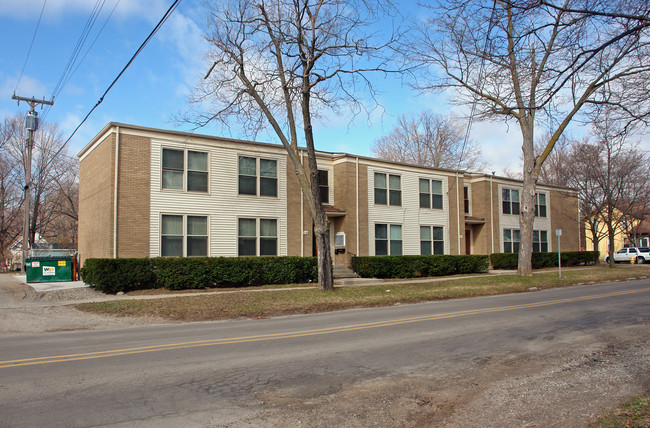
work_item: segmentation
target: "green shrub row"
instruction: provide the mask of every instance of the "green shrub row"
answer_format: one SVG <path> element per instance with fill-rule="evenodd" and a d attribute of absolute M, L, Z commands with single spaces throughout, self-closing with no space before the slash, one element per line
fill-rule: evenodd
<path fill-rule="evenodd" d="M 562 266 L 568 266 L 591 265 L 599 263 L 599 251 L 575 251 L 573 252 L 562 252 L 560 256 Z M 494 253 L 489 256 L 494 269 L 517 269 L 518 263 L 518 253 Z M 532 265 L 533 269 L 552 267 L 557 267 L 558 263 L 558 257 L 556 252 L 532 253 Z"/>
<path fill-rule="evenodd" d="M 486 272 L 489 267 L 489 257 L 485 255 L 429 255 L 427 256 L 387 256 L 353 257 L 353 270 L 361 277 L 384 278 L 412 278 L 474 273 Z"/>
<path fill-rule="evenodd" d="M 318 277 L 317 272 L 317 259 L 312 257 L 274 257 L 210 258 L 206 257 L 194 258 L 133 258 L 111 259 L 86 259 L 80 273 L 85 283 L 105 293 L 127 292 L 140 289 L 163 288 L 172 290 L 189 289 L 196 289 L 208 287 L 239 287 L 253 285 L 316 282 Z"/>

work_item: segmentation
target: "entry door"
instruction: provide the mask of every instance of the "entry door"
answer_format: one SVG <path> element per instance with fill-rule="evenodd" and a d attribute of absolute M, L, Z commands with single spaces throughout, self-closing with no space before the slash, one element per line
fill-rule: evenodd
<path fill-rule="evenodd" d="M 471 254 L 471 230 L 466 229 L 465 234 L 466 250 L 466 254 L 469 255 Z"/>

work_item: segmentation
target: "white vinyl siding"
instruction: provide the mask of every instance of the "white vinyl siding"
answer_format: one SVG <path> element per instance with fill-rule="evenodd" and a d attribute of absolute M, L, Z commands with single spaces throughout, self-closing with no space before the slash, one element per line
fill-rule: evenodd
<path fill-rule="evenodd" d="M 188 143 L 157 139 L 152 139 L 151 148 L 151 194 L 150 217 L 150 257 L 160 256 L 161 214 L 167 214 L 204 216 L 209 213 L 208 235 L 209 239 L 208 256 L 215 257 L 221 256 L 234 257 L 238 255 L 238 218 L 277 218 L 277 251 L 280 256 L 287 255 L 287 233 L 286 156 L 282 148 L 264 147 L 257 146 L 249 148 L 235 142 L 224 142 L 219 148 L 214 144 Z M 163 147 L 181 150 L 187 149 L 207 153 L 209 170 L 208 175 L 208 193 L 188 192 L 171 192 L 161 190 L 161 156 Z M 239 159 L 241 156 L 273 160 L 277 161 L 277 197 L 256 197 L 238 194 Z"/>
<path fill-rule="evenodd" d="M 499 206 L 499 224 L 501 229 L 499 246 L 500 252 L 504 252 L 504 229 L 520 229 L 519 219 L 519 215 L 503 214 L 502 211 L 502 205 L 503 189 L 514 189 L 519 191 L 520 200 L 523 191 L 522 187 L 510 184 L 499 184 L 498 188 Z M 551 210 L 550 191 L 538 188 L 536 193 L 545 195 L 546 209 L 546 217 L 535 217 L 533 225 L 534 225 L 533 230 L 542 230 L 551 231 Z M 548 239 L 548 251 L 552 251 L 552 240 L 549 234 Z"/>
<path fill-rule="evenodd" d="M 370 164 L 368 168 L 368 231 L 368 246 L 371 257 L 375 255 L 375 224 L 397 224 L 402 225 L 402 255 L 421 255 L 420 226 L 429 225 L 435 225 L 443 227 L 444 233 L 444 254 L 450 254 L 449 221 L 448 176 L 439 175 L 432 171 L 417 168 L 401 169 L 392 169 Z M 376 173 L 401 176 L 401 206 L 396 206 L 377 204 L 373 203 L 375 194 L 374 179 Z M 430 209 L 420 208 L 420 178 L 432 180 L 438 180 L 442 182 L 443 209 Z"/>

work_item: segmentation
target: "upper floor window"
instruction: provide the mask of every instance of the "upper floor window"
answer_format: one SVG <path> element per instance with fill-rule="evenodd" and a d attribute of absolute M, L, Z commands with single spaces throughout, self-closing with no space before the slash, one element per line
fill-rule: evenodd
<path fill-rule="evenodd" d="M 201 152 L 189 150 L 181 150 L 164 148 L 162 154 L 162 189 L 168 189 L 185 190 L 189 191 L 204 192 L 208 191 L 208 160 L 207 152 Z"/>
<path fill-rule="evenodd" d="M 548 235 L 547 231 L 539 231 L 533 230 L 533 252 L 548 252 Z"/>
<path fill-rule="evenodd" d="M 242 194 L 277 197 L 277 160 L 262 159 L 240 156 L 238 169 L 239 173 L 239 194 Z"/>
<path fill-rule="evenodd" d="M 443 209 L 442 181 L 438 180 L 422 179 L 419 180 L 419 191 L 420 207 L 424 208 Z"/>
<path fill-rule="evenodd" d="M 401 206 L 401 178 L 399 175 L 395 175 L 382 173 L 374 173 L 374 182 L 375 204 L 389 205 L 394 206 Z"/>
<path fill-rule="evenodd" d="M 329 175 L 327 170 L 318 170 L 318 181 L 320 194 L 321 202 L 325 204 L 329 204 Z"/>
<path fill-rule="evenodd" d="M 535 216 L 543 217 L 547 217 L 547 213 L 546 194 L 544 193 L 536 193 L 535 196 Z"/>
<path fill-rule="evenodd" d="M 375 255 L 379 256 L 382 255 L 402 255 L 402 226 L 393 224 L 375 224 Z"/>
<path fill-rule="evenodd" d="M 442 227 L 434 226 L 420 226 L 420 233 L 421 255 L 444 254 L 444 235 Z"/>
<path fill-rule="evenodd" d="M 470 205 L 469 192 L 469 188 L 468 186 L 464 186 L 464 213 L 466 214 L 470 214 Z"/>
<path fill-rule="evenodd" d="M 514 189 L 502 188 L 502 210 L 503 214 L 520 215 L 520 207 L 519 190 Z"/>
<path fill-rule="evenodd" d="M 172 256 L 176 257 L 189 256 L 208 256 L 208 228 L 207 216 L 173 215 L 162 215 L 161 222 L 161 256 Z"/>
<path fill-rule="evenodd" d="M 238 256 L 278 256 L 277 243 L 277 219 L 240 218 L 238 222 Z"/>

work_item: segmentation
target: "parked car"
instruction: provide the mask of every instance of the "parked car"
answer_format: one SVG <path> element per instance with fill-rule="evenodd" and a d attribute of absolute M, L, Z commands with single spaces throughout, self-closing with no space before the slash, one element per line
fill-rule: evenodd
<path fill-rule="evenodd" d="M 614 253 L 614 263 L 627 262 L 631 262 L 633 258 L 636 263 L 640 264 L 650 260 L 650 248 L 646 247 L 627 247 L 629 248 L 624 248 Z M 605 254 L 603 260 L 607 263 L 609 263 L 609 254 Z"/>

